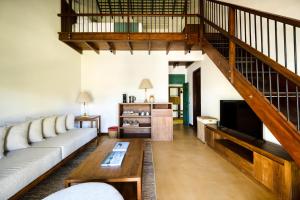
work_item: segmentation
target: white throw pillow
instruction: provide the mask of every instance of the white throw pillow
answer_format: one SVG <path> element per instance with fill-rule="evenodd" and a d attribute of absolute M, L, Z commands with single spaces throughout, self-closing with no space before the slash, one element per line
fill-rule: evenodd
<path fill-rule="evenodd" d="M 66 128 L 66 115 L 62 115 L 64 116 L 58 116 L 56 120 L 56 132 L 59 134 L 65 133 L 67 131 Z"/>
<path fill-rule="evenodd" d="M 33 120 L 30 125 L 29 130 L 29 142 L 33 143 L 34 142 L 39 142 L 44 140 L 43 135 L 43 131 L 42 127 L 43 119 L 35 119 L 37 120 Z"/>
<path fill-rule="evenodd" d="M 0 160 L 3 156 L 4 158 L 4 143 L 7 130 L 7 128 L 5 127 L 0 127 Z"/>
<path fill-rule="evenodd" d="M 10 127 L 7 133 L 5 144 L 5 150 L 7 151 L 11 151 L 19 149 L 23 149 L 29 147 L 28 140 L 29 122 L 25 122 L 25 123 L 20 124 Z"/>
<path fill-rule="evenodd" d="M 43 120 L 43 133 L 44 137 L 49 138 L 49 137 L 53 137 L 57 136 L 55 128 L 56 122 L 56 116 L 52 116 L 54 117 L 48 117 Z"/>
<path fill-rule="evenodd" d="M 69 130 L 74 129 L 75 117 L 73 114 L 68 114 L 66 118 L 66 126 L 67 130 Z"/>

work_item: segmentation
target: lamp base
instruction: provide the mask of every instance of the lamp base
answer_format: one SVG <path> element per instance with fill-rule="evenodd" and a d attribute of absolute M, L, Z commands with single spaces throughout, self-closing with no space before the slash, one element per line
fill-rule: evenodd
<path fill-rule="evenodd" d="M 148 103 L 148 100 L 146 99 L 145 98 L 144 103 Z"/>
<path fill-rule="evenodd" d="M 88 117 L 89 115 L 88 116 L 87 112 L 84 112 L 82 116 L 84 117 Z"/>

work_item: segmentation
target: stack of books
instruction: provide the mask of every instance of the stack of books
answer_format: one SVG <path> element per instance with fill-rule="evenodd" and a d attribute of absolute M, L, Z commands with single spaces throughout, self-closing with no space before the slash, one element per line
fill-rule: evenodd
<path fill-rule="evenodd" d="M 117 166 L 121 166 L 123 160 L 127 151 L 129 144 L 129 142 L 117 142 L 114 147 L 112 151 L 113 152 L 108 153 L 108 154 L 104 160 L 102 161 L 101 166 L 104 167 Z"/>

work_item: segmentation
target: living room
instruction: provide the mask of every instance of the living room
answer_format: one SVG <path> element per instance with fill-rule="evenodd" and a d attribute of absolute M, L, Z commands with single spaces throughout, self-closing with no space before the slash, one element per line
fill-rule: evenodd
<path fill-rule="evenodd" d="M 5 189 L 0 192 L 0 199 L 55 199 L 83 199 L 82 195 L 89 193 L 89 199 L 267 199 L 298 199 L 300 194 L 299 187 L 300 182 L 299 157 L 297 147 L 299 135 L 299 106 L 289 107 L 298 104 L 298 88 L 299 74 L 280 70 L 277 63 L 284 65 L 284 52 L 277 52 L 278 58 L 276 62 L 275 42 L 271 44 L 271 52 L 269 56 L 266 43 L 260 55 L 236 40 L 229 41 L 251 53 L 251 61 L 256 57 L 275 68 L 271 68 L 297 86 L 287 83 L 287 93 L 292 92 L 281 99 L 281 103 L 290 98 L 280 111 L 276 110 L 277 97 L 275 91 L 265 95 L 267 100 L 274 104 L 262 108 L 263 103 L 251 99 L 259 99 L 253 91 L 253 76 L 252 85 L 243 90 L 237 75 L 224 68 L 232 63 L 231 59 L 224 61 L 224 50 L 217 49 L 225 42 L 221 37 L 214 42 L 207 36 L 207 41 L 214 45 L 199 44 L 201 33 L 186 33 L 182 24 L 176 23 L 181 31 L 177 33 L 147 33 L 150 39 L 144 41 L 138 38 L 139 33 L 130 33 L 128 24 L 128 32 L 117 35 L 122 39 L 112 40 L 104 38 L 116 36 L 111 33 L 101 39 L 76 39 L 77 35 L 71 31 L 66 37 L 62 33 L 63 16 L 62 12 L 63 2 L 78 5 L 91 5 L 100 1 L 50 1 L 13 1 L 5 0 L 0 2 L 1 47 L 0 74 L 0 134 L 1 138 L 0 165 L 0 187 Z M 83 163 L 94 157 L 99 166 L 107 153 L 114 146 L 116 139 L 110 138 L 109 132 L 111 127 L 118 127 L 119 137 L 129 128 L 124 128 L 124 112 L 133 109 L 128 101 L 123 102 L 123 94 L 135 97 L 134 105 L 149 105 L 150 117 L 145 120 L 151 127 L 141 127 L 137 130 L 150 129 L 150 138 L 123 138 L 119 141 L 129 141 L 128 153 L 120 168 L 120 173 L 138 173 L 138 177 L 124 184 L 93 180 L 81 182 L 94 182 L 91 186 L 78 184 L 71 178 L 88 173 L 90 164 Z M 213 126 L 208 125 L 205 129 L 206 144 L 197 138 L 197 126 L 193 107 L 198 104 L 201 108 L 201 115 L 221 119 L 221 100 L 240 101 L 246 102 L 260 120 L 263 145 L 237 139 Z M 287 25 L 288 68 L 297 64 L 300 57 L 298 48 L 300 35 L 299 26 L 299 3 L 292 0 L 282 1 L 250 2 L 242 0 L 224 1 L 232 4 L 223 4 L 213 0 L 207 0 L 206 4 L 215 3 L 221 14 L 221 8 L 235 4 L 260 11 L 251 13 L 252 17 L 256 16 L 270 17 L 272 27 L 269 32 L 274 33 L 273 16 L 278 22 L 278 30 L 283 31 L 279 15 L 293 18 L 285 18 Z M 169 61 L 176 62 L 192 62 L 186 69 L 186 81 L 189 85 L 188 112 L 189 112 L 188 125 L 173 125 L 173 116 L 166 119 L 161 110 L 169 110 Z M 201 102 L 195 102 L 193 98 L 193 73 L 200 68 L 201 73 Z M 38 158 L 49 165 L 38 165 L 28 171 L 12 174 L 15 164 L 18 169 L 26 168 L 26 158 L 36 162 Z M 43 132 L 37 143 L 29 136 L 33 122 L 39 123 L 38 129 Z M 99 130 L 90 127 L 91 121 L 81 117 L 85 112 L 89 116 L 98 116 L 92 121 L 97 121 Z M 182 19 L 195 16 L 186 13 L 182 16 L 173 12 L 169 17 L 168 26 L 171 22 L 171 16 L 188 24 Z M 86 91 L 90 97 L 88 102 L 78 102 L 78 95 Z M 146 111 L 138 109 L 139 116 L 126 116 L 130 118 L 140 120 L 147 117 Z M 5 135 L 15 131 L 19 135 L 20 127 L 27 132 L 22 138 Z M 112 2 L 112 8 L 123 5 L 125 1 L 101 1 L 105 6 Z M 184 7 L 184 1 L 172 2 L 167 1 L 171 4 L 170 9 Z M 139 86 L 144 79 L 150 80 L 152 86 L 145 90 Z M 253 30 L 259 21 L 249 17 L 246 21 Z M 192 0 L 190 6 L 192 11 L 203 1 Z M 172 133 L 168 141 L 160 141 L 167 130 Z M 236 11 L 236 22 L 241 22 L 239 7 L 233 7 Z M 97 17 L 105 18 L 111 14 L 96 13 Z M 293 32 L 291 22 L 295 24 L 295 40 L 291 37 Z M 116 177 L 119 173 L 111 170 L 108 174 Z M 284 40 L 278 39 L 279 46 L 284 46 Z M 216 27 L 206 20 L 206 26 Z M 90 16 L 92 23 L 100 22 Z M 78 20 L 86 16 L 78 13 Z M 160 20 L 159 28 L 162 29 L 164 23 Z M 272 58 L 272 63 L 261 54 Z M 154 132 L 158 130 L 158 136 L 154 139 Z M 121 106 L 129 104 L 129 110 Z M 154 123 L 160 124 L 158 129 L 154 127 Z M 18 145 L 19 139 L 26 142 Z M 10 156 L 19 156 L 7 161 Z M 276 37 L 272 35 L 269 39 L 273 41 Z M 164 38 L 163 34 L 168 34 L 169 38 Z M 248 60 L 234 63 L 238 65 Z M 53 126 L 46 130 L 45 125 Z M 138 161 L 134 156 L 144 159 Z M 194 20 L 193 25 L 201 21 Z M 133 21 L 137 14 L 132 14 Z M 195 40 L 198 44 L 190 45 Z M 132 5 L 140 5 L 134 1 Z M 271 12 L 270 16 L 263 12 Z M 296 52 L 294 56 L 288 52 Z M 173 126 L 166 126 L 170 122 Z M 67 132 L 71 134 L 60 135 Z M 255 172 L 259 168 L 259 174 Z"/>

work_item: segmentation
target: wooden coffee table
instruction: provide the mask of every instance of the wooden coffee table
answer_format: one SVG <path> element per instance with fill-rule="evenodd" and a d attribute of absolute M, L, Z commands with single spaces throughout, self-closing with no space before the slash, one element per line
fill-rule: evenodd
<path fill-rule="evenodd" d="M 134 184 L 136 192 L 136 199 L 141 200 L 142 198 L 142 173 L 143 169 L 144 147 L 144 139 L 103 139 L 99 144 L 95 151 L 88 156 L 80 165 L 73 170 L 65 180 L 65 187 L 68 187 L 74 184 L 86 182 L 105 182 L 114 185 L 122 185 L 121 190 L 122 190 L 124 184 Z M 116 142 L 119 141 L 126 141 L 130 142 L 128 149 L 121 166 L 117 167 L 101 167 L 101 163 L 105 158 L 108 153 L 111 152 Z M 123 196 L 124 191 L 120 191 Z"/>

